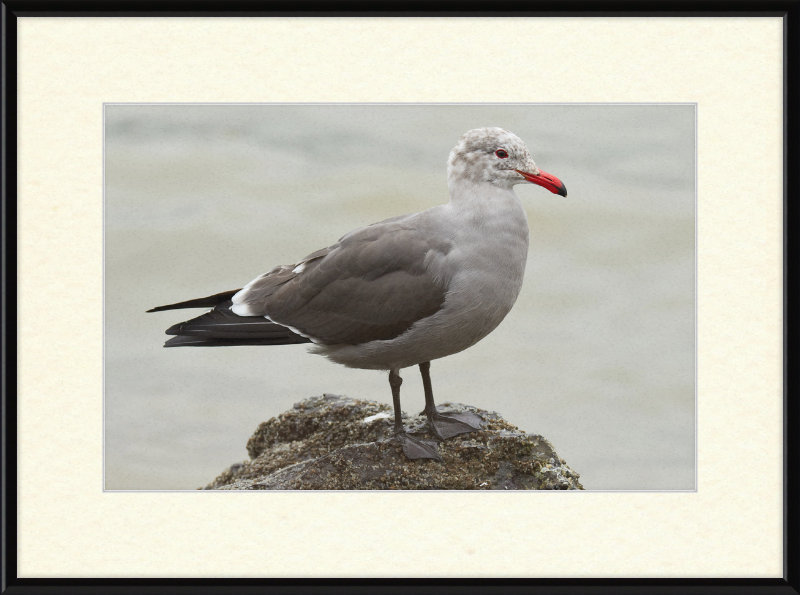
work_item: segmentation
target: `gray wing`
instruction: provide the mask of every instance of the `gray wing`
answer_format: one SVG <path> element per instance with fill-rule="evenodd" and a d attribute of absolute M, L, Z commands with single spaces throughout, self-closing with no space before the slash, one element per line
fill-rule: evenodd
<path fill-rule="evenodd" d="M 249 284 L 233 298 L 234 310 L 238 314 L 267 316 L 273 321 L 287 326 L 325 344 L 358 344 L 376 340 L 387 340 L 399 336 L 416 322 L 437 312 L 445 302 L 446 286 L 426 271 L 424 264 L 431 250 L 445 254 L 451 249 L 448 242 L 423 233 L 413 224 L 414 216 L 398 217 L 351 232 L 334 245 L 311 254 L 297 265 L 277 267 Z"/>

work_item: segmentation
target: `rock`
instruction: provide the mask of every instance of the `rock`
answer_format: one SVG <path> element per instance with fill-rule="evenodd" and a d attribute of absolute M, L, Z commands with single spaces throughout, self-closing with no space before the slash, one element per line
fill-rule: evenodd
<path fill-rule="evenodd" d="M 305 489 L 337 490 L 384 489 L 433 489 L 446 490 L 491 489 L 584 489 L 578 480 L 579 474 L 570 469 L 547 440 L 538 435 L 525 433 L 504 420 L 496 413 L 461 404 L 445 403 L 438 407 L 439 412 L 469 411 L 479 415 L 484 423 L 484 430 L 456 436 L 438 444 L 442 461 L 406 459 L 392 433 L 393 415 L 389 405 L 328 394 L 312 397 L 294 405 L 293 409 L 259 425 L 246 446 L 251 460 L 234 464 L 204 489 L 235 490 L 282 490 Z M 430 440 L 424 415 L 409 416 L 404 415 L 404 424 L 408 430 Z"/>

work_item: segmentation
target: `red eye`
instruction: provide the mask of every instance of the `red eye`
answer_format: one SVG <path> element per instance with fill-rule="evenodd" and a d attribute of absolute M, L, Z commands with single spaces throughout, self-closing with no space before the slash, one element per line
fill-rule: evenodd
<path fill-rule="evenodd" d="M 495 153 L 495 155 L 499 158 L 504 159 L 508 157 L 508 153 L 504 150 L 502 149 L 498 149 Z"/>

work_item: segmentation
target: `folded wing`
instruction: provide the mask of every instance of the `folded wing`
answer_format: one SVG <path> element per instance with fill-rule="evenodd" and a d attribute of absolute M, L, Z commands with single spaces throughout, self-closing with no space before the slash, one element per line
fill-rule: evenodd
<path fill-rule="evenodd" d="M 444 306 L 446 288 L 443 281 L 435 279 L 426 269 L 425 262 L 435 253 L 446 254 L 450 247 L 446 240 L 426 238 L 403 216 L 351 232 L 334 245 L 312 254 L 295 266 L 278 267 L 252 282 L 233 297 L 232 312 L 249 316 L 268 316 L 271 320 L 323 344 L 358 344 L 376 340 L 388 340 L 397 337 L 418 321 L 436 313 Z"/>

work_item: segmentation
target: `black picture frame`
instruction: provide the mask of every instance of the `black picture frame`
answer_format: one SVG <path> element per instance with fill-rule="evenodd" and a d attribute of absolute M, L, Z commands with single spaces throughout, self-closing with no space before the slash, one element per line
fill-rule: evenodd
<path fill-rule="evenodd" d="M 612 594 L 720 594 L 787 595 L 800 593 L 800 426 L 798 401 L 790 397 L 791 357 L 789 336 L 790 324 L 788 279 L 790 247 L 791 206 L 800 196 L 800 0 L 729 0 L 692 2 L 682 0 L 564 1 L 509 2 L 502 11 L 413 1 L 382 6 L 342 1 L 337 3 L 281 2 L 146 0 L 95 1 L 49 0 L 2 0 L 2 156 L 2 331 L 2 594 L 165 593 L 362 593 L 404 593 L 411 589 L 417 594 L 472 593 Z M 784 23 L 784 305 L 784 377 L 784 578 L 764 579 L 737 578 L 625 579 L 188 579 L 132 579 L 18 578 L 16 558 L 18 535 L 16 517 L 17 498 L 16 369 L 16 259 L 17 17 L 49 16 L 271 16 L 513 16 L 550 16 L 554 17 L 613 16 L 679 17 L 684 16 L 780 16 Z"/>

